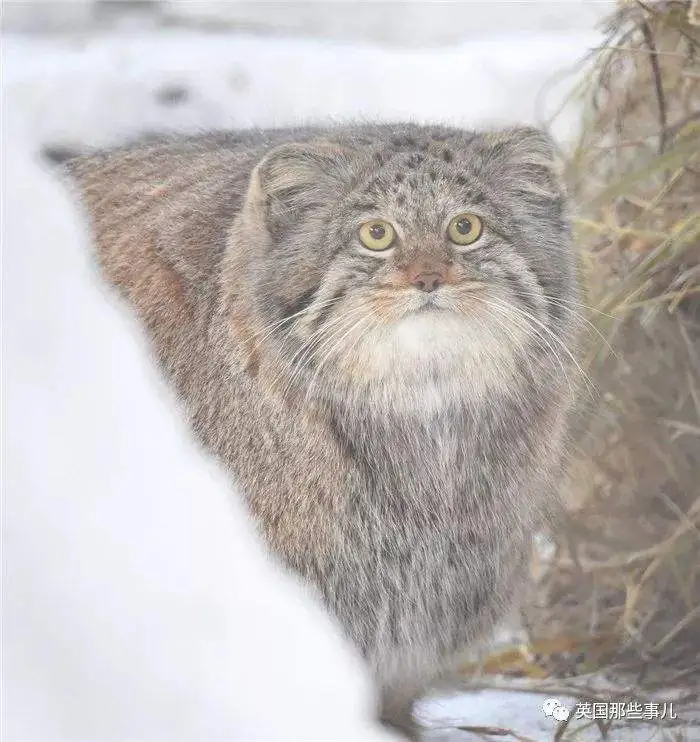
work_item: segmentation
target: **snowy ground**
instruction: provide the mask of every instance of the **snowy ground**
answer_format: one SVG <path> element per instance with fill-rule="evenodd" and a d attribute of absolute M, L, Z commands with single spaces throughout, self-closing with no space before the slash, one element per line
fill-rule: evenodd
<path fill-rule="evenodd" d="M 243 704 L 254 710 L 244 722 L 259 726 L 267 703 L 270 726 L 247 727 L 250 737 L 285 737 L 293 737 L 381 739 L 365 720 L 366 690 L 351 657 L 344 661 L 329 628 L 329 648 L 311 646 L 317 615 L 299 619 L 300 653 L 318 659 L 309 665 L 324 680 L 315 684 L 310 672 L 294 678 L 295 653 L 279 645 L 254 644 L 259 660 L 217 622 L 217 610 L 234 613 L 236 596 L 220 597 L 221 586 L 236 577 L 221 570 L 220 558 L 241 560 L 241 553 L 226 554 L 231 533 L 213 527 L 221 518 L 216 506 L 191 529 L 192 504 L 184 493 L 175 509 L 150 494 L 145 506 L 150 529 L 165 529 L 164 553 L 175 554 L 178 542 L 202 556 L 196 573 L 181 556 L 173 568 L 179 579 L 158 580 L 172 567 L 149 546 L 148 528 L 132 530 L 145 505 L 132 493 L 121 502 L 114 487 L 156 487 L 157 471 L 140 480 L 139 446 L 170 426 L 152 391 L 152 402 L 130 399 L 131 384 L 147 397 L 147 373 L 117 320 L 84 321 L 100 303 L 80 259 L 71 256 L 83 239 L 61 189 L 37 156 L 44 144 L 102 144 L 150 130 L 279 125 L 298 121 L 347 119 L 443 121 L 468 127 L 500 122 L 535 122 L 556 104 L 567 84 L 553 87 L 543 101 L 538 94 L 553 74 L 574 64 L 599 39 L 595 33 L 496 37 L 433 50 L 390 50 L 372 46 L 179 30 L 151 32 L 117 32 L 49 37 L 8 36 L 3 40 L 4 188 L 3 326 L 7 333 L 7 407 L 10 424 L 4 556 L 6 566 L 5 684 L 13 680 L 14 733 L 7 740 L 79 739 L 65 730 L 81 728 L 83 738 L 117 739 L 129 725 L 152 724 L 153 739 L 217 739 L 241 721 Z M 551 738 L 557 725 L 541 711 L 541 696 L 484 692 L 431 701 L 421 711 L 429 726 L 487 725 L 509 727 L 537 742 Z M 113 444 L 124 446 L 123 463 L 110 460 L 99 446 L 83 484 L 72 490 L 69 465 L 78 465 L 71 451 L 98 436 L 97 418 L 114 414 Z M 187 653 L 179 665 L 170 655 L 189 643 L 200 648 L 205 633 L 185 609 L 196 596 L 211 608 L 205 618 L 220 627 L 201 660 Z M 130 444 L 118 409 L 123 402 L 130 410 L 153 407 L 154 421 Z M 197 477 L 214 502 L 221 492 L 203 463 L 195 461 L 171 476 Z M 177 607 L 184 610 L 153 649 L 151 640 L 164 632 L 148 628 L 148 609 L 161 619 Z M 86 496 L 111 482 L 100 467 L 115 479 L 103 511 L 85 514 Z M 76 691 L 88 688 L 103 717 L 81 720 Z M 111 609 L 132 611 L 136 636 L 123 637 Z M 160 462 L 169 469 L 168 451 L 177 459 L 183 441 L 167 436 Z M 469 734 L 453 730 L 431 732 L 431 739 L 469 740 Z M 558 121 L 555 132 L 564 140 L 574 131 L 574 117 Z M 117 558 L 122 540 L 134 539 L 125 567 Z M 164 724 L 164 713 L 179 708 L 193 716 Z M 348 682 L 332 682 L 322 673 L 342 666 Z M 98 582 L 102 572 L 120 584 L 114 595 Z M 237 671 L 221 660 L 236 654 L 247 658 Z M 217 534 L 213 551 L 202 546 L 209 527 Z M 96 401 L 104 389 L 117 389 L 112 403 Z M 117 713 L 109 694 L 119 693 L 126 711 Z M 649 730 L 610 739 L 651 739 Z M 41 549 L 48 543 L 62 555 L 56 558 Z M 230 710 L 220 692 L 232 687 Z M 259 690 L 267 671 L 272 678 L 262 696 Z M 98 721 L 116 726 L 96 735 Z M 345 705 L 333 699 L 333 692 L 348 695 Z M 76 582 L 74 591 L 64 585 L 66 573 Z M 170 522 L 161 525 L 157 514 L 168 511 Z M 161 697 L 156 697 L 155 683 L 166 682 Z M 217 563 L 211 579 L 197 580 Z M 125 343 L 127 361 L 114 350 Z M 111 361 L 98 363 L 98 349 Z M 69 651 L 70 642 L 83 642 L 79 649 Z M 240 600 L 246 589 L 239 573 Z M 80 319 L 78 336 L 69 330 Z M 110 531 L 110 518 L 122 519 Z M 146 577 L 129 582 L 141 570 Z"/>

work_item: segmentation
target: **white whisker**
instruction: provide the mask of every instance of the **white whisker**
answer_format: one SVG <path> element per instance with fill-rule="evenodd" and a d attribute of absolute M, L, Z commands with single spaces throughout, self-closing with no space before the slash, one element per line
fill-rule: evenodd
<path fill-rule="evenodd" d="M 581 366 L 571 351 L 561 339 L 549 328 L 542 322 L 530 314 L 510 303 L 494 300 L 506 311 L 511 311 L 515 312 L 526 321 L 533 323 L 551 337 L 553 341 L 559 345 L 579 371 L 589 391 L 593 396 L 597 396 L 598 392 L 595 386 L 589 376 Z"/>
<path fill-rule="evenodd" d="M 513 316 L 512 311 L 514 307 L 504 304 L 496 303 L 495 300 L 487 300 L 482 298 L 481 301 L 492 309 L 496 310 L 504 317 L 521 329 L 530 330 L 537 339 L 545 345 L 553 355 L 562 371 L 563 376 L 567 381 L 570 390 L 573 394 L 574 389 L 564 363 L 560 355 L 556 350 L 529 320 L 525 316 L 523 325 L 523 320 L 519 321 L 520 317 Z"/>

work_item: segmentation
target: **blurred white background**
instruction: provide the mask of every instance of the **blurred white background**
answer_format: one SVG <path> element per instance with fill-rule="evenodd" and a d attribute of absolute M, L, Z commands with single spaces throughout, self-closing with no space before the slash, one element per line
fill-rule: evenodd
<path fill-rule="evenodd" d="M 611 1 L 408 2 L 108 2 L 81 0 L 66 3 L 12 2 L 4 3 L 4 90 L 12 123 L 18 118 L 19 130 L 43 140 L 102 143 L 149 130 L 282 125 L 292 122 L 351 118 L 437 120 L 464 126 L 545 120 L 571 86 L 573 78 L 564 75 L 601 37 L 594 24 L 611 8 Z M 573 109 L 555 124 L 554 133 L 566 140 L 574 124 Z"/>
<path fill-rule="evenodd" d="M 512 33 L 592 31 L 594 25 L 615 5 L 615 0 L 454 0 L 434 0 L 430 2 L 402 2 L 394 0 L 329 1 L 323 2 L 224 0 L 146 0 L 127 2 L 111 0 L 71 0 L 67 2 L 44 0 L 10 0 L 4 3 L 4 27 L 10 31 L 35 32 L 74 32 L 99 27 L 136 25 L 146 23 L 152 26 L 182 24 L 213 28 L 216 23 L 233 30 L 270 34 L 295 34 L 334 39 L 368 41 L 393 45 L 428 46 L 455 43 L 466 39 Z"/>

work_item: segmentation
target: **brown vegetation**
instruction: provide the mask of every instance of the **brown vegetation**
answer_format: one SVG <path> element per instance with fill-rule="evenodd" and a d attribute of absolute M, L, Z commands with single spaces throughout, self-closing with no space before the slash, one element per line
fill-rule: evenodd
<path fill-rule="evenodd" d="M 552 536 L 551 552 L 539 555 L 533 574 L 537 588 L 525 610 L 529 639 L 523 649 L 489 659 L 491 672 L 524 676 L 528 687 L 591 698 L 669 698 L 672 690 L 679 691 L 678 716 L 687 720 L 697 712 L 700 683 L 700 29 L 697 2 L 623 2 L 606 26 L 607 42 L 585 62 L 583 78 L 568 103 L 583 106 L 581 139 L 566 157 L 566 175 L 577 205 L 576 229 L 587 290 L 586 306 L 577 307 L 590 323 L 585 368 L 596 391 L 586 402 L 587 414 L 579 432 L 564 514 Z"/>

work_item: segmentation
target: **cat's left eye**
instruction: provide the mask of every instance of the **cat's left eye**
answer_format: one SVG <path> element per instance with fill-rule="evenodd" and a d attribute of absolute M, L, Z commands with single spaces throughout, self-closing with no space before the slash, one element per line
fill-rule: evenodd
<path fill-rule="evenodd" d="M 481 236 L 483 232 L 483 222 L 478 216 L 468 213 L 461 213 L 454 217 L 448 225 L 447 234 L 450 240 L 454 243 L 461 246 L 470 245 L 478 240 Z"/>

